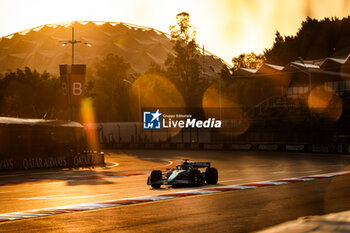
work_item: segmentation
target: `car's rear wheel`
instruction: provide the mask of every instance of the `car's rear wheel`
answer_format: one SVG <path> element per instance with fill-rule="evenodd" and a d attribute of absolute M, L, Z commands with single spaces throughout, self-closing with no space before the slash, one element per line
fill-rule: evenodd
<path fill-rule="evenodd" d="M 213 167 L 208 167 L 210 168 L 207 168 L 205 173 L 205 177 L 207 184 L 217 184 L 218 180 L 218 173 L 217 169 Z"/>
<path fill-rule="evenodd" d="M 151 172 L 150 181 L 152 188 L 158 189 L 159 187 L 160 189 L 161 184 L 153 184 L 156 182 L 160 180 L 162 180 L 162 174 L 161 170 L 154 170 Z"/>

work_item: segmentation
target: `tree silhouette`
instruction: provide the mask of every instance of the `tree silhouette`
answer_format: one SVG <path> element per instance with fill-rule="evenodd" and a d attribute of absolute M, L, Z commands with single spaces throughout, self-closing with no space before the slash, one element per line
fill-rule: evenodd
<path fill-rule="evenodd" d="M 124 121 L 128 119 L 128 84 L 122 80 L 127 79 L 128 75 L 128 71 L 130 70 L 130 65 L 126 62 L 124 58 L 113 54 L 109 54 L 105 57 L 96 64 L 96 71 L 97 79 L 96 77 L 94 92 L 96 93 L 95 100 L 94 100 L 98 118 L 101 121 Z"/>
<path fill-rule="evenodd" d="M 173 48 L 175 53 L 175 55 L 169 54 L 165 62 L 167 70 L 166 71 L 167 76 L 176 86 L 183 96 L 187 107 L 200 106 L 201 104 L 201 99 L 205 85 L 205 81 L 201 77 L 201 66 L 199 60 L 199 53 L 197 49 L 195 28 L 190 24 L 190 15 L 186 12 L 182 12 L 176 15 L 177 25 L 170 26 L 171 36 L 172 41 L 174 44 Z"/>
<path fill-rule="evenodd" d="M 307 17 L 296 34 L 295 36 L 283 36 L 277 31 L 275 36 L 275 40 L 272 47 L 264 51 L 267 61 L 268 62 L 281 65 L 285 65 L 289 62 L 296 60 L 300 57 L 306 60 L 309 59 L 320 59 L 331 56 L 348 55 L 350 52 L 350 47 L 348 42 L 350 39 L 350 17 L 341 19 L 335 18 L 325 18 L 321 20 L 314 19 Z"/>
<path fill-rule="evenodd" d="M 253 52 L 251 53 L 244 53 L 238 56 L 239 57 L 234 57 L 232 60 L 233 65 L 232 70 L 234 71 L 241 67 L 243 68 L 247 68 L 256 69 L 260 67 L 263 63 L 265 59 L 265 56 L 261 54 L 257 55 Z"/>
<path fill-rule="evenodd" d="M 47 72 L 40 73 L 25 66 L 24 70 L 18 69 L 15 71 L 5 73 L 0 81 L 0 114 L 3 116 L 36 118 L 42 118 L 44 117 L 50 119 L 61 118 L 66 118 L 67 112 L 62 97 L 60 84 L 60 80 Z"/>

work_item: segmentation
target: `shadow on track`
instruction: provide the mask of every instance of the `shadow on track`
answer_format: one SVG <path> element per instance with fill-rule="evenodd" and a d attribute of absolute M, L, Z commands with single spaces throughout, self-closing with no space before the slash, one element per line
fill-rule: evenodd
<path fill-rule="evenodd" d="M 111 177 L 123 177 L 122 173 L 113 171 L 97 171 L 93 170 L 67 169 L 41 169 L 39 170 L 22 171 L 4 172 L 0 172 L 0 186 L 10 185 L 14 185 L 26 183 L 49 182 L 55 182 L 66 181 L 68 185 L 94 185 L 109 184 L 113 184 L 115 183 L 105 179 Z"/>

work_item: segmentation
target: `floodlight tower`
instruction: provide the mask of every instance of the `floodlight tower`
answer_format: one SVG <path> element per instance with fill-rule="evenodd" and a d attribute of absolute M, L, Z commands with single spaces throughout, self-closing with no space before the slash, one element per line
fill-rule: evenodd
<path fill-rule="evenodd" d="M 72 46 L 72 66 L 74 63 L 74 48 L 75 44 L 81 43 L 89 47 L 91 47 L 91 43 L 90 45 L 89 43 L 77 40 L 75 40 L 74 35 L 74 28 L 72 25 L 72 39 L 70 40 L 62 40 L 58 42 L 60 42 L 62 46 L 66 46 L 67 44 L 71 44 Z"/>

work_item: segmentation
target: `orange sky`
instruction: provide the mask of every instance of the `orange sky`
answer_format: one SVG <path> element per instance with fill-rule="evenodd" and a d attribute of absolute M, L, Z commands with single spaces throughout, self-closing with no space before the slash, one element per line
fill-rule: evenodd
<path fill-rule="evenodd" d="M 200 45 L 205 44 L 207 49 L 230 63 L 232 57 L 244 52 L 261 52 L 272 45 L 275 31 L 279 30 L 284 35 L 295 34 L 303 19 L 308 15 L 312 17 L 319 18 L 335 16 L 344 17 L 350 14 L 350 1 L 346 0 L 189 0 L 147 0 L 67 0 L 0 0 L 0 36 L 4 36 L 18 31 L 27 29 L 44 24 L 79 20 L 118 21 L 152 27 L 168 33 L 169 24 L 175 24 L 175 15 L 182 11 L 190 12 L 192 23 L 197 27 L 197 40 Z"/>

